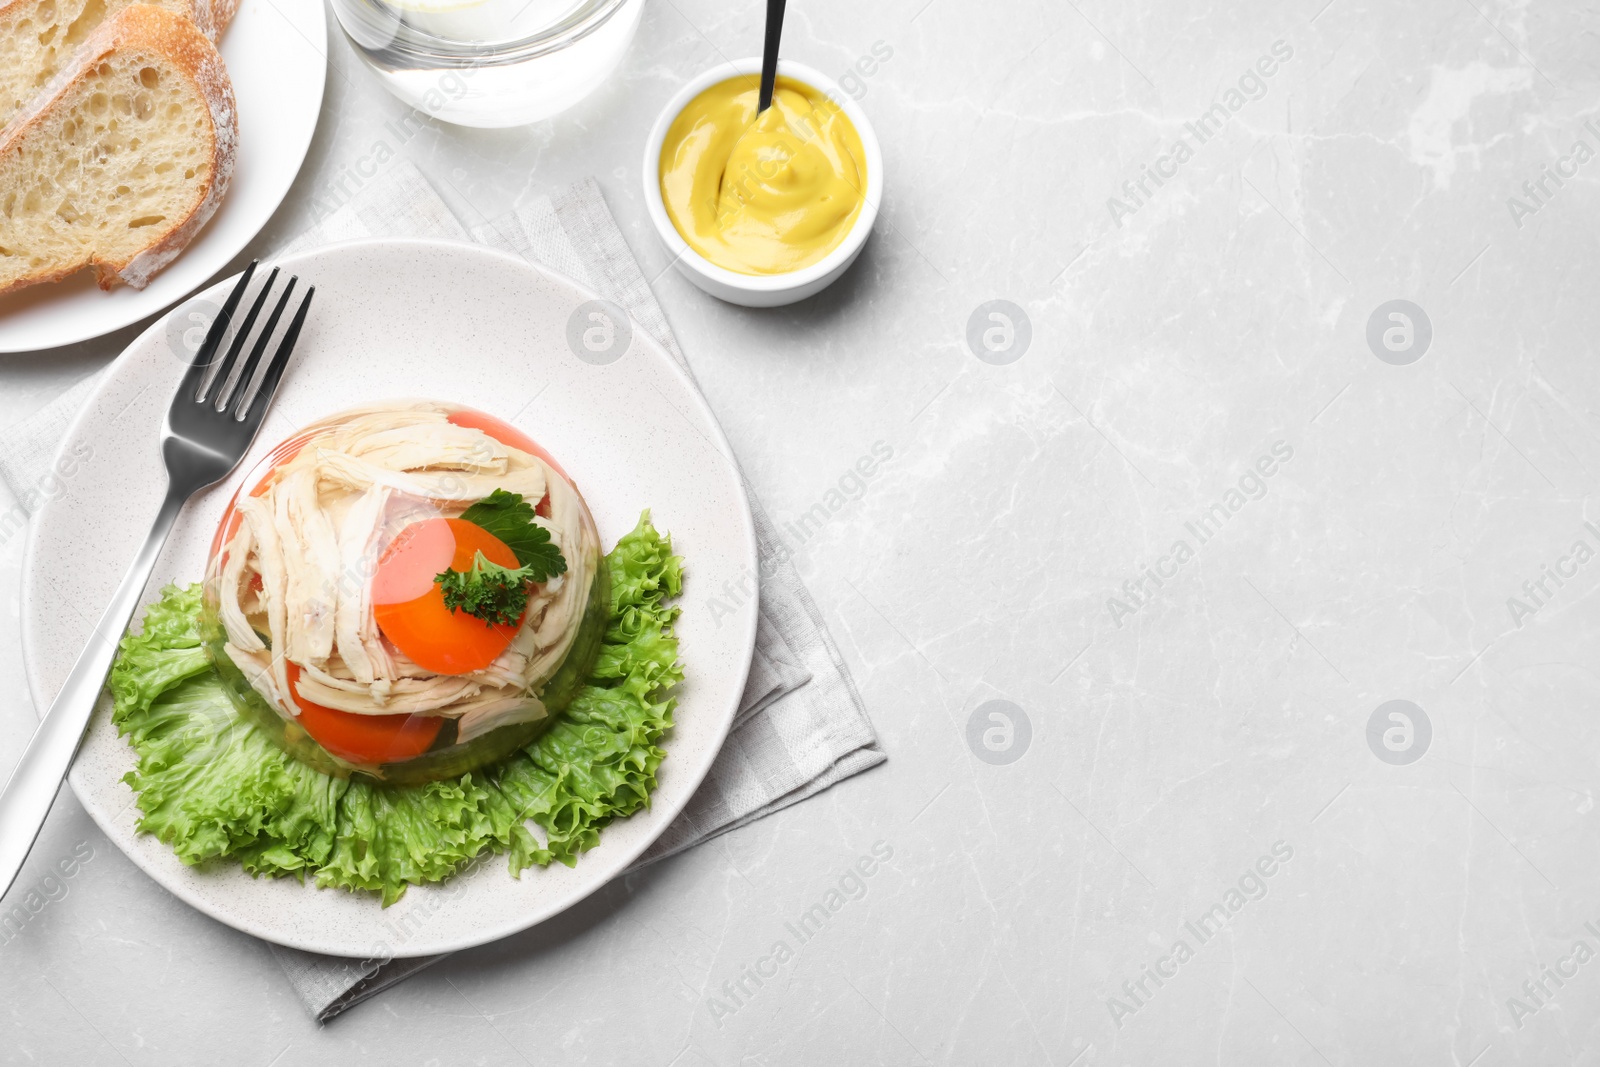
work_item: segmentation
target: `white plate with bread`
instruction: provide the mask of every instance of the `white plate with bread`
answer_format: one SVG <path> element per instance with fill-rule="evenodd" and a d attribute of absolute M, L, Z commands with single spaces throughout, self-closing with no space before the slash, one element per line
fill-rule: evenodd
<path fill-rule="evenodd" d="M 325 10 L 317 0 L 0 0 L 0 352 L 32 352 L 97 337 L 157 314 L 188 295 L 229 264 L 273 215 L 300 169 L 319 115 L 327 66 Z"/>

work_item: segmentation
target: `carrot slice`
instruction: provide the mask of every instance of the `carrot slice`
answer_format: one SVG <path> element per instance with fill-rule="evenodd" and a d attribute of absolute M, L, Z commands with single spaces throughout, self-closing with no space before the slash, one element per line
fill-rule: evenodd
<path fill-rule="evenodd" d="M 381 555 L 371 583 L 374 616 L 384 636 L 421 668 L 437 674 L 458 675 L 488 667 L 510 643 L 520 625 L 493 624 L 447 607 L 434 577 L 446 569 L 469 571 L 478 552 L 497 565 L 514 568 L 520 564 L 509 546 L 485 530 L 467 520 L 436 518 L 407 525 Z"/>
<path fill-rule="evenodd" d="M 286 664 L 290 693 L 300 713 L 296 720 L 324 749 L 345 760 L 360 764 L 379 764 L 413 758 L 428 750 L 443 726 L 443 718 L 408 714 L 386 715 L 364 715 L 328 708 L 302 698 L 297 691 L 302 669 L 292 661 Z"/>

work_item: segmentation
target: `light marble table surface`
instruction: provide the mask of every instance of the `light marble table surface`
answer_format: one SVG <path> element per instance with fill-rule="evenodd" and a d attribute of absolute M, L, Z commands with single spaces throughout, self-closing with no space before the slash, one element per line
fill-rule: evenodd
<path fill-rule="evenodd" d="M 1600 267 L 1595 248 L 1600 109 L 1593 6 L 1501 0 L 1204 4 L 813 0 L 791 4 L 784 43 L 794 59 L 842 75 L 878 52 L 853 81 L 884 143 L 888 188 L 882 224 L 848 278 L 812 302 L 763 314 L 716 303 L 667 270 L 655 289 L 753 483 L 781 525 L 822 506 L 828 519 L 796 542 L 800 566 L 865 696 L 890 762 L 817 798 L 622 881 L 527 934 L 455 957 L 324 1026 L 310 1021 L 263 945 L 189 910 L 121 857 L 68 794 L 57 804 L 23 884 L 75 850 L 92 857 L 0 952 L 0 1058 L 8 1063 L 287 1064 L 302 1062 L 724 1064 L 1547 1064 L 1600 1063 L 1600 836 L 1597 819 L 1600 484 Z M 468 221 L 594 174 L 649 276 L 667 268 L 639 191 L 640 150 L 658 108 L 675 87 L 716 60 L 758 51 L 761 4 L 658 0 L 614 81 L 570 113 L 520 131 L 474 132 L 429 123 L 394 150 L 417 164 Z M 404 114 L 334 34 L 322 123 L 302 175 L 261 242 L 297 233 Z M 0 358 L 0 419 L 19 419 L 114 356 L 132 331 L 64 351 Z M 17 636 L 21 538 L 0 544 L 0 771 L 34 722 Z M 879 442 L 893 457 L 862 486 L 849 473 Z M 804 943 L 793 928 L 815 903 L 838 905 Z"/>

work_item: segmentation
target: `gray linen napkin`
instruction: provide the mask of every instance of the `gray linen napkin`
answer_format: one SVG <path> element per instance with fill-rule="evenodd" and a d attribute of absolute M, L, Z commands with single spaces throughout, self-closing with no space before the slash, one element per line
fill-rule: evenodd
<path fill-rule="evenodd" d="M 732 732 L 708 776 L 683 813 L 634 866 L 638 868 L 794 804 L 885 759 L 847 669 L 790 560 L 790 553 L 751 492 L 759 549 L 759 624 L 751 671 Z M 592 178 L 467 232 L 415 167 L 401 160 L 279 254 L 337 241 L 376 236 L 416 236 L 475 241 L 507 250 L 570 277 L 621 306 L 688 371 L 688 367 L 664 316 Z M 354 960 L 271 946 L 288 979 L 313 1015 L 324 1021 L 444 957 Z M 0 476 L 30 513 L 49 494 L 51 461 L 69 423 L 100 377 L 96 373 L 18 426 L 0 429 Z"/>

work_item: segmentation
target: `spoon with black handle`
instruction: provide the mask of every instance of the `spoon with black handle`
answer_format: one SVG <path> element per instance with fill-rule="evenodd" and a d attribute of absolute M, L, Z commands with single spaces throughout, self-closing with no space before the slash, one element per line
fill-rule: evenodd
<path fill-rule="evenodd" d="M 786 4 L 786 0 L 767 0 L 767 7 L 763 61 L 759 98 L 758 114 L 768 109 L 772 103 L 777 73 L 779 47 Z"/>

